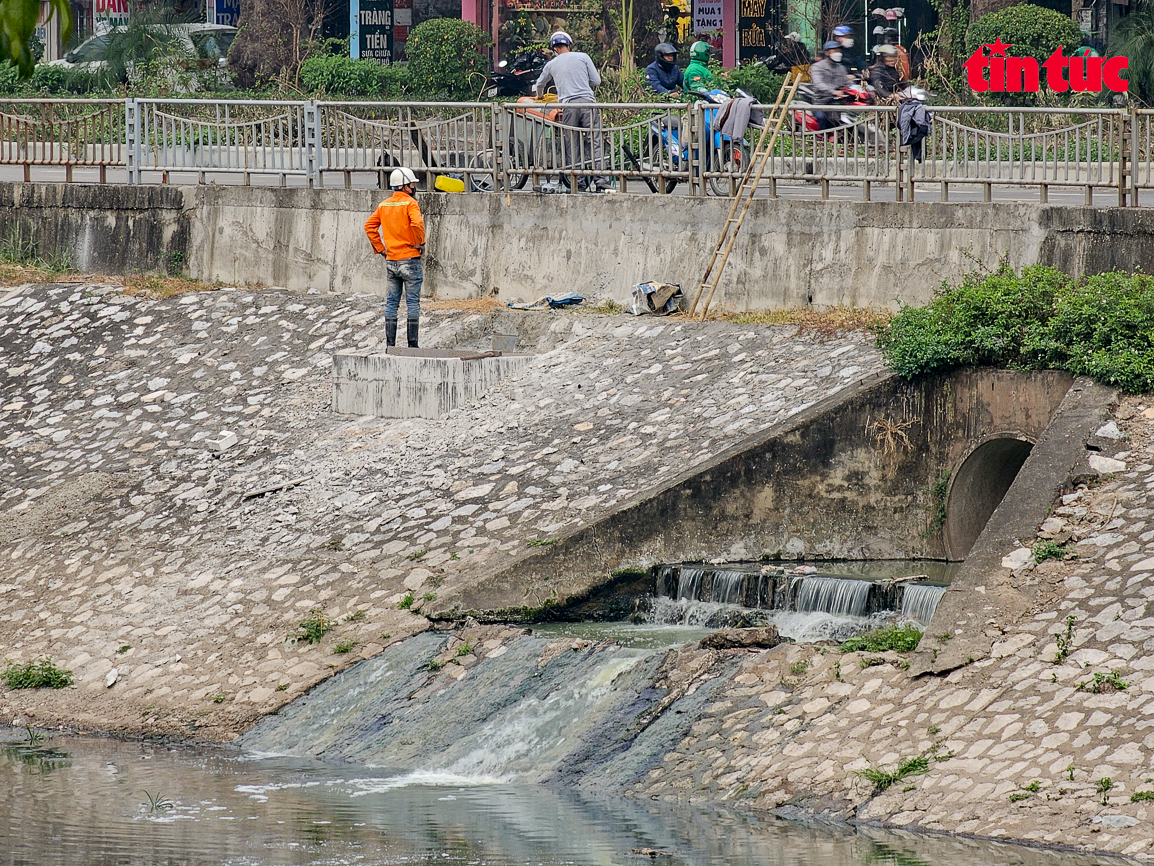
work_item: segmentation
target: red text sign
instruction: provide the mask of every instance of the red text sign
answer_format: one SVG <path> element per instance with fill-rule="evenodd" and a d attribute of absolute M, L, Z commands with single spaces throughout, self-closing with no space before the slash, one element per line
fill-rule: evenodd
<path fill-rule="evenodd" d="M 1055 50 L 1046 61 L 1040 64 L 1035 58 L 1007 56 L 1009 45 L 1001 42 L 1000 37 L 994 44 L 981 46 L 964 62 L 969 87 L 976 92 L 1039 92 L 1043 81 L 1048 89 L 1054 92 L 1100 92 L 1105 88 L 1115 92 L 1127 91 L 1128 82 L 1120 76 L 1128 67 L 1128 59 L 1124 57 L 1064 57 L 1061 48 Z"/>

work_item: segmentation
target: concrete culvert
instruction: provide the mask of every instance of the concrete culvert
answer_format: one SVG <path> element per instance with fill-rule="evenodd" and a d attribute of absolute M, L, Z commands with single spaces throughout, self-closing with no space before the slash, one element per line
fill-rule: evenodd
<path fill-rule="evenodd" d="M 1011 436 L 1002 436 L 985 442 L 969 454 L 956 473 L 948 495 L 945 528 L 947 555 L 950 560 L 965 559 L 993 513 L 1002 500 L 1033 447 L 1031 442 Z"/>

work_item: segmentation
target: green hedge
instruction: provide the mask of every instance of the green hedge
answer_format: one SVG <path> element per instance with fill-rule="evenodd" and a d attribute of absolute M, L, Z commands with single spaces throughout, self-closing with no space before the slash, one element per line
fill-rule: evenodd
<path fill-rule="evenodd" d="M 905 306 L 879 335 L 878 344 L 890 366 L 905 377 L 968 366 L 988 365 L 1030 369 L 1059 369 L 1090 377 L 1132 393 L 1154 391 L 1154 277 L 1111 272 L 1077 280 L 1050 267 L 1033 266 L 1017 274 L 1006 266 L 989 275 L 966 277 L 958 287 L 944 286 L 932 302 L 922 307 Z"/>
<path fill-rule="evenodd" d="M 308 58 L 302 65 L 300 78 L 302 89 L 309 94 L 394 100 L 400 99 L 409 88 L 409 81 L 406 67 L 380 64 L 372 60 L 354 60 L 346 56 L 324 55 Z"/>
<path fill-rule="evenodd" d="M 966 36 L 967 49 L 972 53 L 980 45 L 993 43 L 999 38 L 1004 42 L 1013 46 L 1009 51 L 1010 55 L 1022 57 L 1027 56 L 1035 57 L 1041 62 L 1048 58 L 1057 48 L 1065 47 L 1067 55 L 1080 45 L 1081 32 L 1070 16 L 1025 2 L 986 14 L 969 27 Z"/>

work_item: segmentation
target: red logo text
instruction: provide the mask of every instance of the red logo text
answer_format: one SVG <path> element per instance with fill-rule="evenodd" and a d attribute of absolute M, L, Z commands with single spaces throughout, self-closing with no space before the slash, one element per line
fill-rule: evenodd
<path fill-rule="evenodd" d="M 1043 79 L 1047 88 L 1055 93 L 1074 92 L 1100 92 L 1105 88 L 1115 92 L 1125 92 L 1129 84 L 1120 76 L 1128 67 L 1128 59 L 1124 57 L 1064 57 L 1061 48 L 1055 50 L 1046 61 L 1040 64 L 1035 58 L 1008 56 L 1007 51 L 1011 46 L 1001 42 L 1000 37 L 994 44 L 980 46 L 964 63 L 969 87 L 976 92 L 1039 92 Z"/>

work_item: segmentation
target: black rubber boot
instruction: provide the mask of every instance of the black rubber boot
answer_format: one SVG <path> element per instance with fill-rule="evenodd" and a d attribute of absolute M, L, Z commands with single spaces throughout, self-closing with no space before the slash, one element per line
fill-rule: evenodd
<path fill-rule="evenodd" d="M 407 321 L 407 332 L 408 346 L 411 348 L 419 348 L 418 343 L 419 320 L 410 320 Z"/>
<path fill-rule="evenodd" d="M 386 347 L 395 347 L 397 334 L 398 322 L 397 318 L 387 318 L 385 321 L 386 335 Z"/>

